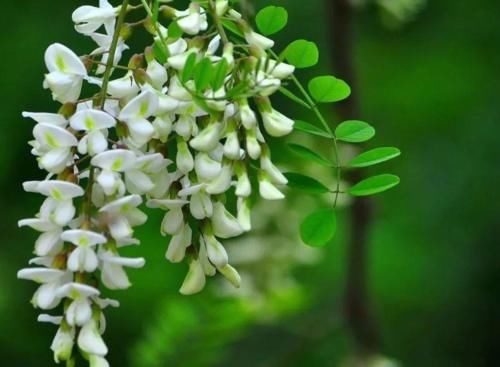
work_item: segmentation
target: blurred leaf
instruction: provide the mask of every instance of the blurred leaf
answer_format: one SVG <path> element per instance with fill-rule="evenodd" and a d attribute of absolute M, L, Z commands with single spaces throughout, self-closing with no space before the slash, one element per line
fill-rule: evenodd
<path fill-rule="evenodd" d="M 300 190 L 308 193 L 315 194 L 322 194 L 326 193 L 330 191 L 327 187 L 320 182 L 315 179 L 311 177 L 296 173 L 289 172 L 284 174 L 288 181 L 288 185 L 290 188 Z"/>
<path fill-rule="evenodd" d="M 390 174 L 383 174 L 381 175 L 373 176 L 366 179 L 358 183 L 349 189 L 349 193 L 354 196 L 367 196 L 372 195 L 386 191 L 396 186 L 400 183 L 400 177 Z"/>
<path fill-rule="evenodd" d="M 299 120 L 296 120 L 294 126 L 295 129 L 309 134 L 323 137 L 328 138 L 333 138 L 329 133 L 318 127 L 307 122 Z"/>
<path fill-rule="evenodd" d="M 335 165 L 335 164 L 328 159 L 313 151 L 308 148 L 301 145 L 290 143 L 292 144 L 288 144 L 288 146 L 292 152 L 301 157 L 308 160 L 315 162 L 324 166 L 331 167 Z"/>
<path fill-rule="evenodd" d="M 183 32 L 176 21 L 172 21 L 169 26 L 168 29 L 168 37 L 174 39 L 179 39 L 183 34 Z"/>
<path fill-rule="evenodd" d="M 305 101 L 301 98 L 295 95 L 294 93 L 283 87 L 282 86 L 279 90 L 279 92 L 280 92 L 291 100 L 295 102 L 308 109 L 311 109 L 311 106 Z"/>
<path fill-rule="evenodd" d="M 152 20 L 155 24 L 157 22 L 159 13 L 159 0 L 153 0 L 152 13 L 153 15 Z"/>
<path fill-rule="evenodd" d="M 185 83 L 193 77 L 193 75 L 194 69 L 196 64 L 197 54 L 196 52 L 192 52 L 188 57 L 185 64 L 181 77 L 182 82 Z"/>
<path fill-rule="evenodd" d="M 223 58 L 215 67 L 215 70 L 213 79 L 211 83 L 212 89 L 215 91 L 219 90 L 224 84 L 229 66 L 227 60 Z"/>
<path fill-rule="evenodd" d="M 362 153 L 351 160 L 348 164 L 349 167 L 354 167 L 358 168 L 370 166 L 390 160 L 399 156 L 401 153 L 399 149 L 394 147 L 379 147 Z"/>
<path fill-rule="evenodd" d="M 197 91 L 200 92 L 207 88 L 210 84 L 213 74 L 213 66 L 211 60 L 208 58 L 204 58 L 195 66 L 193 74 L 196 87 Z"/>
<path fill-rule="evenodd" d="M 340 101 L 347 98 L 350 94 L 351 90 L 348 84 L 342 80 L 336 78 L 332 76 L 320 76 L 311 80 L 308 85 L 309 91 L 311 95 L 317 102 L 322 103 L 330 103 Z"/>
<path fill-rule="evenodd" d="M 282 7 L 272 6 L 268 6 L 268 7 L 261 9 L 258 13 L 256 17 L 256 21 L 259 31 L 263 34 L 267 36 L 278 32 L 283 29 L 286 25 L 288 21 L 288 13 L 286 9 Z"/>
<path fill-rule="evenodd" d="M 333 208 L 328 209 L 323 209 L 311 214 L 305 218 L 300 227 L 301 238 L 304 243 L 310 246 L 317 247 L 321 247 L 326 245 L 334 238 L 336 231 L 336 214 Z"/>
<path fill-rule="evenodd" d="M 159 63 L 163 65 L 167 62 L 168 52 L 161 40 L 157 40 L 154 42 L 153 49 L 153 53 L 155 58 Z"/>
<path fill-rule="evenodd" d="M 343 122 L 337 127 L 335 132 L 337 139 L 343 141 L 353 143 L 357 143 L 366 141 L 372 138 L 375 134 L 375 129 L 367 123 L 362 121 L 354 120 L 349 120 L 344 122 Z"/>
<path fill-rule="evenodd" d="M 289 45 L 284 51 L 284 55 L 288 62 L 298 68 L 307 68 L 313 66 L 317 64 L 319 60 L 319 52 L 318 48 L 315 43 L 309 41 L 303 40 L 296 40 Z"/>
<path fill-rule="evenodd" d="M 242 38 L 244 38 L 244 37 L 243 33 L 242 33 L 234 22 L 230 20 L 226 20 L 224 19 L 223 18 L 222 23 L 224 27 L 225 28 L 234 34 Z"/>

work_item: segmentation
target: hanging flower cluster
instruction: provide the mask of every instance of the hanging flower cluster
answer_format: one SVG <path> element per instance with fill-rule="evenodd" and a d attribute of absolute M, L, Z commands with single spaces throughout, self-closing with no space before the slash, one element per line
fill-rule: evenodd
<path fill-rule="evenodd" d="M 284 197 L 278 186 L 287 184 L 287 179 L 272 162 L 265 136 L 282 137 L 291 132 L 295 122 L 273 108 L 269 98 L 294 71 L 294 67 L 268 57 L 266 50 L 273 46 L 273 41 L 253 31 L 237 11 L 231 8 L 227 0 L 193 2 L 187 10 L 178 10 L 155 2 L 129 5 L 127 0 L 115 8 L 106 0 L 99 0 L 99 6 L 81 6 L 72 13 L 76 31 L 95 40 L 97 48 L 81 58 L 63 44 L 53 44 L 45 52 L 45 61 L 48 71 L 43 85 L 62 106 L 58 113 L 23 113 L 34 122 L 32 151 L 41 169 L 49 172 L 46 180 L 25 182 L 25 191 L 43 195 L 45 200 L 35 218 L 20 220 L 19 226 L 29 226 L 39 233 L 30 267 L 19 271 L 18 278 L 35 281 L 40 285 L 32 300 L 35 307 L 44 310 L 57 310 L 62 316 L 40 315 L 39 320 L 60 326 L 51 346 L 56 362 L 74 363 L 75 345 L 92 366 L 108 366 L 105 357 L 108 350 L 101 336 L 105 328 L 104 307 L 119 305 L 116 301 L 101 297 L 104 289 L 127 289 L 130 285 L 125 268 L 141 268 L 145 259 L 120 257 L 121 247 L 140 244 L 134 236 L 134 227 L 144 224 L 148 217 L 138 208 L 142 203 L 165 212 L 160 232 L 169 238 L 166 258 L 175 264 L 185 260 L 190 268 L 179 291 L 186 296 L 203 290 L 206 278 L 219 272 L 237 288 L 240 284 L 240 275 L 230 264 L 222 240 L 235 237 L 251 229 L 251 210 L 250 197 L 254 191 L 266 200 L 278 200 Z M 123 53 L 129 49 L 126 43 L 137 26 L 143 26 L 152 36 L 151 44 L 142 52 L 132 55 L 128 63 L 121 64 Z M 221 22 L 223 18 L 240 35 L 238 43 L 230 42 Z M 127 17 L 136 10 L 146 10 L 147 18 L 127 24 Z M 160 13 L 166 20 L 164 26 L 158 19 Z M 99 88 L 88 97 L 81 94 Z"/>

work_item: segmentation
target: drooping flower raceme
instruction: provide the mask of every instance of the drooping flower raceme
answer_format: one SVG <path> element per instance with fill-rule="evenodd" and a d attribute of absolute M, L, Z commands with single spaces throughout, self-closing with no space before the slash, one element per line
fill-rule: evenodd
<path fill-rule="evenodd" d="M 242 280 L 232 265 L 222 242 L 251 230 L 251 196 L 255 193 L 268 200 L 283 199 L 280 187 L 287 184 L 287 179 L 272 162 L 267 137 L 283 137 L 292 131 L 295 122 L 273 107 L 269 98 L 294 71 L 294 67 L 271 58 L 267 50 L 274 45 L 273 41 L 255 32 L 225 0 L 194 2 L 186 9 L 176 9 L 162 4 L 159 20 L 146 19 L 132 24 L 125 23 L 129 12 L 143 10 L 143 6 L 129 6 L 127 0 L 117 6 L 101 0 L 97 6 L 87 5 L 76 9 L 72 16 L 76 30 L 97 43 L 97 48 L 80 57 L 68 47 L 57 43 L 50 46 L 44 55 L 47 68 L 44 85 L 62 105 L 58 113 L 22 113 L 34 121 L 32 149 L 40 168 L 48 172 L 46 180 L 25 182 L 25 191 L 42 194 L 46 198 L 34 218 L 21 220 L 18 225 L 31 227 L 39 233 L 30 267 L 19 271 L 18 277 L 39 283 L 33 299 L 34 306 L 55 315 L 42 314 L 38 320 L 59 326 L 51 347 L 56 362 L 73 360 L 73 350 L 79 349 L 92 366 L 107 366 L 106 357 L 108 350 L 101 336 L 105 328 L 103 308 L 119 304 L 102 296 L 106 289 L 124 289 L 130 286 L 127 269 L 144 267 L 144 259 L 122 257 L 123 247 L 140 243 L 134 236 L 134 228 L 148 221 L 140 205 L 165 212 L 159 233 L 167 237 L 166 258 L 173 263 L 186 262 L 189 271 L 179 291 L 186 295 L 202 291 L 207 278 L 220 274 L 237 288 Z M 140 24 L 151 34 L 151 41 L 142 53 L 132 55 L 127 63 L 120 62 L 128 48 L 126 40 Z M 222 16 L 245 36 L 230 38 L 220 26 Z M 84 82 L 101 89 L 94 95 L 81 96 Z"/>

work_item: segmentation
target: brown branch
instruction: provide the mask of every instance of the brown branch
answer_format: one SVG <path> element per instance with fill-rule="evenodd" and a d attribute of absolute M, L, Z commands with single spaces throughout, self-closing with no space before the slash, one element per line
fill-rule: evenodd
<path fill-rule="evenodd" d="M 368 239 L 372 217 L 372 202 L 365 198 L 355 198 L 350 213 L 350 236 L 347 255 L 347 269 L 345 290 L 344 311 L 347 324 L 352 333 L 357 348 L 360 353 L 374 353 L 379 350 L 380 344 L 378 329 L 370 307 L 367 283 Z M 350 84 L 352 91 L 350 98 L 338 104 L 338 115 L 343 120 L 359 118 L 361 114 L 354 60 L 353 43 L 353 11 L 349 0 L 326 0 L 329 12 L 329 22 L 331 26 L 331 33 L 332 55 L 336 75 Z M 363 174 L 358 170 L 350 174 L 349 181 L 358 182 L 363 178 Z"/>

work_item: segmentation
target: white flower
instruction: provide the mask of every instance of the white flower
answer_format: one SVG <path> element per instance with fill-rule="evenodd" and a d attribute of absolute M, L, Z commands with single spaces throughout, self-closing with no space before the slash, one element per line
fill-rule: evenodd
<path fill-rule="evenodd" d="M 241 150 L 238 136 L 237 131 L 233 131 L 229 133 L 228 133 L 226 137 L 226 141 L 224 145 L 224 155 L 228 158 L 233 160 L 237 160 L 241 158 Z"/>
<path fill-rule="evenodd" d="M 263 154 L 261 155 L 260 164 L 261 169 L 265 171 L 273 183 L 284 185 L 288 184 L 288 180 L 278 168 L 272 163 L 270 155 L 269 149 L 266 145 L 263 150 Z"/>
<path fill-rule="evenodd" d="M 101 64 L 97 66 L 96 74 L 101 74 L 105 72 L 106 67 L 109 57 L 109 52 L 113 38 L 112 34 L 107 35 L 95 33 L 92 33 L 90 36 L 99 47 L 92 52 L 91 51 L 91 55 L 97 55 L 102 54 L 101 60 Z M 117 65 L 120 61 L 122 57 L 123 52 L 129 48 L 120 37 L 118 42 L 113 61 L 113 65 Z"/>
<path fill-rule="evenodd" d="M 204 287 L 206 282 L 205 275 L 204 271 L 200 263 L 197 259 L 192 258 L 189 263 L 189 270 L 180 289 L 180 293 L 184 295 L 190 295 L 195 294 L 201 291 Z"/>
<path fill-rule="evenodd" d="M 42 232 L 35 243 L 35 254 L 38 256 L 48 256 L 57 254 L 62 250 L 63 242 L 60 238 L 62 231 L 61 227 L 47 219 L 33 218 L 31 219 L 25 219 L 18 222 L 18 227 L 28 226 L 39 232 Z"/>
<path fill-rule="evenodd" d="M 182 173 L 186 174 L 193 170 L 194 166 L 194 160 L 192 155 L 189 149 L 188 145 L 184 139 L 180 138 L 177 142 L 177 151 L 178 149 L 176 160 L 177 169 L 181 171 Z"/>
<path fill-rule="evenodd" d="M 106 243 L 107 241 L 106 237 L 98 233 L 85 230 L 68 230 L 62 233 L 61 237 L 64 241 L 69 242 L 78 247 L 73 250 L 68 259 L 67 265 L 68 269 L 74 272 L 86 272 L 90 273 L 96 271 L 98 264 L 97 256 L 93 248 L 97 245 Z"/>
<path fill-rule="evenodd" d="M 84 325 L 80 331 L 78 338 L 78 345 L 80 349 L 89 354 L 101 357 L 105 356 L 108 352 L 108 349 L 105 344 L 102 338 L 98 328 L 97 323 L 93 318 L 88 323 Z"/>
<path fill-rule="evenodd" d="M 90 355 L 89 358 L 89 367 L 108 367 L 110 366 L 106 359 L 100 356 L 94 355 Z"/>
<path fill-rule="evenodd" d="M 276 137 L 280 137 L 288 134 L 292 132 L 294 124 L 294 121 L 284 115 L 273 109 L 269 112 L 265 111 L 261 113 L 265 128 L 268 133 L 272 136 Z"/>
<path fill-rule="evenodd" d="M 205 230 L 203 234 L 204 240 L 206 245 L 207 253 L 209 259 L 211 263 L 215 265 L 217 268 L 221 268 L 228 264 L 228 256 L 226 251 L 224 247 L 215 237 L 210 230 Z"/>
<path fill-rule="evenodd" d="M 186 249 L 191 245 L 192 237 L 192 231 L 190 226 L 187 223 L 182 230 L 177 234 L 172 237 L 169 243 L 168 248 L 166 254 L 166 259 L 173 263 L 178 263 L 182 261 L 185 257 Z"/>
<path fill-rule="evenodd" d="M 244 198 L 242 197 L 237 199 L 237 215 L 238 221 L 240 225 L 245 232 L 247 232 L 251 230 L 251 215 L 250 202 L 248 198 Z"/>
<path fill-rule="evenodd" d="M 70 281 L 71 279 L 71 273 L 56 269 L 38 268 L 27 268 L 19 271 L 17 275 L 19 279 L 31 280 L 41 284 L 41 285 L 34 294 L 32 301 L 35 306 L 46 310 L 55 308 L 60 302 L 60 298 L 57 293 L 60 286 Z"/>
<path fill-rule="evenodd" d="M 209 195 L 207 195 L 204 191 L 200 190 L 192 195 L 190 201 L 190 211 L 193 217 L 199 220 L 213 216 L 213 204 Z"/>
<path fill-rule="evenodd" d="M 106 287 L 110 289 L 125 289 L 131 286 L 127 275 L 123 268 L 124 267 L 140 268 L 144 266 L 145 262 L 144 258 L 124 258 L 109 250 L 99 252 L 99 257 L 102 262 L 101 269 L 101 280 Z"/>
<path fill-rule="evenodd" d="M 45 62 L 50 74 L 45 75 L 44 87 L 51 89 L 54 100 L 64 103 L 77 101 L 80 95 L 84 78 L 88 75 L 83 63 L 75 53 L 64 45 L 57 43 L 49 46 L 45 54 Z"/>
<path fill-rule="evenodd" d="M 123 77 L 110 81 L 108 87 L 108 91 L 107 91 L 110 96 L 128 101 L 138 94 L 140 89 L 134 79 L 133 74 L 130 70 Z M 96 84 L 101 85 L 103 84 L 100 81 Z"/>
<path fill-rule="evenodd" d="M 216 13 L 218 16 L 222 16 L 228 11 L 229 5 L 229 1 L 227 0 L 216 0 L 215 6 L 216 8 Z"/>
<path fill-rule="evenodd" d="M 75 334 L 75 329 L 66 325 L 61 325 L 58 330 L 55 336 L 51 345 L 51 349 L 54 353 L 54 359 L 56 363 L 69 360 L 71 357 L 74 344 Z"/>
<path fill-rule="evenodd" d="M 206 30 L 208 26 L 206 14 L 204 10 L 197 4 L 193 3 L 187 10 L 183 11 L 176 11 L 177 23 L 182 30 L 186 33 L 190 35 L 194 35 L 198 34 L 202 30 Z"/>
<path fill-rule="evenodd" d="M 251 158 L 255 160 L 259 158 L 261 154 L 261 147 L 257 139 L 257 128 L 255 125 L 254 127 L 248 130 L 246 130 L 246 150 L 248 154 Z"/>
<path fill-rule="evenodd" d="M 262 35 L 250 30 L 245 33 L 245 38 L 248 44 L 252 46 L 256 47 L 260 49 L 265 50 L 272 48 L 274 45 L 274 41 Z"/>
<path fill-rule="evenodd" d="M 285 79 L 292 75 L 296 68 L 292 65 L 266 58 L 261 58 L 261 64 L 263 67 L 267 66 L 267 69 L 264 70 L 265 72 L 275 78 L 281 79 Z"/>
<path fill-rule="evenodd" d="M 51 221 L 55 224 L 62 227 L 68 224 L 73 219 L 76 210 L 73 204 L 73 199 L 84 195 L 84 190 L 79 186 L 69 182 L 54 180 L 45 180 L 47 181 L 33 182 L 28 182 L 23 185 L 26 191 L 35 192 L 39 193 L 47 197 L 47 198 L 42 205 L 40 212 L 41 219 L 47 219 Z"/>
<path fill-rule="evenodd" d="M 238 236 L 244 232 L 240 225 L 238 221 L 231 213 L 227 211 L 223 204 L 219 202 L 214 204 L 213 216 L 211 218 L 212 226 L 215 236 L 222 238 L 230 238 Z"/>
<path fill-rule="evenodd" d="M 125 176 L 125 180 L 128 191 L 133 194 L 144 194 L 149 192 L 155 188 L 157 178 L 163 178 L 160 174 L 162 171 L 166 171 L 167 165 L 171 163 L 170 161 L 165 159 L 161 154 L 158 153 L 154 154 L 147 154 L 137 158 L 132 168 L 126 171 Z"/>
<path fill-rule="evenodd" d="M 117 9 L 113 8 L 107 0 L 99 0 L 99 7 L 89 6 L 81 6 L 74 11 L 72 15 L 72 19 L 75 24 L 75 29 L 80 33 L 88 35 L 94 32 L 104 25 L 108 34 L 113 34 L 115 25 L 115 20 L 117 13 Z"/>
<path fill-rule="evenodd" d="M 219 176 L 214 180 L 210 182 L 206 188 L 206 192 L 210 194 L 221 194 L 225 192 L 231 186 L 231 182 L 233 173 L 232 165 L 231 162 L 224 162 L 222 166 L 221 172 Z"/>
<path fill-rule="evenodd" d="M 69 283 L 60 287 L 57 291 L 57 297 L 62 298 L 67 297 L 73 300 L 65 312 L 65 319 L 70 326 L 82 326 L 88 323 L 92 317 L 92 302 L 91 298 L 94 297 L 99 296 L 100 292 L 96 288 L 80 283 Z"/>
<path fill-rule="evenodd" d="M 36 140 L 34 144 L 33 154 L 40 157 L 38 161 L 40 168 L 44 169 L 52 173 L 58 173 L 68 166 L 72 162 L 73 156 L 71 150 L 72 147 L 76 146 L 78 142 L 74 135 L 63 128 L 55 125 L 43 123 L 39 123 L 34 127 L 33 134 Z"/>
<path fill-rule="evenodd" d="M 43 123 L 58 126 L 62 128 L 66 128 L 68 124 L 68 120 L 64 116 L 60 114 L 50 113 L 39 113 L 23 112 L 22 115 L 23 117 L 32 119 L 38 123 Z"/>
<path fill-rule="evenodd" d="M 247 197 L 251 195 L 252 189 L 251 185 L 245 165 L 241 164 L 237 164 L 235 169 L 237 177 L 236 189 L 235 192 L 236 196 L 241 197 Z"/>
<path fill-rule="evenodd" d="M 128 150 L 120 149 L 116 149 L 103 152 L 93 157 L 91 161 L 91 165 L 101 168 L 101 172 L 97 175 L 97 181 L 102 188 L 105 194 L 109 196 L 117 192 L 123 184 L 119 173 L 124 172 L 132 168 L 136 160 L 136 157 L 134 153 Z"/>
<path fill-rule="evenodd" d="M 148 217 L 136 207 L 142 203 L 141 197 L 137 195 L 130 195 L 116 200 L 102 207 L 99 212 L 105 214 L 105 219 L 110 231 L 111 236 L 115 239 L 118 240 L 129 238 L 133 233 L 132 227 L 144 224 Z"/>
<path fill-rule="evenodd" d="M 86 154 L 95 155 L 105 151 L 108 147 L 107 136 L 107 129 L 116 126 L 116 121 L 112 116 L 102 111 L 93 109 L 81 110 L 71 117 L 70 122 L 70 126 L 77 131 L 84 131 L 88 133 L 79 141 L 78 150 L 81 154 Z"/>
<path fill-rule="evenodd" d="M 212 181 L 220 175 L 222 167 L 221 163 L 211 158 L 208 154 L 204 153 L 197 153 L 194 162 L 194 166 L 198 179 L 202 181 Z"/>
<path fill-rule="evenodd" d="M 153 127 L 147 119 L 155 113 L 158 107 L 158 98 L 156 94 L 150 90 L 146 90 L 136 97 L 131 100 L 123 109 L 120 114 L 119 119 L 123 121 L 127 124 L 129 130 L 131 142 L 137 147 L 141 147 L 151 139 L 155 132 Z"/>
<path fill-rule="evenodd" d="M 259 184 L 259 192 L 261 197 L 267 200 L 280 200 L 285 198 L 284 194 L 275 187 L 272 183 L 267 175 L 261 171 L 258 178 Z"/>
<path fill-rule="evenodd" d="M 153 61 L 149 62 L 146 71 L 152 82 L 152 86 L 157 90 L 161 90 L 164 85 L 168 80 L 168 76 L 167 71 L 165 67 L 155 60 L 151 60 Z"/>
<path fill-rule="evenodd" d="M 222 124 L 217 122 L 210 124 L 204 129 L 194 138 L 190 140 L 189 145 L 196 150 L 204 152 L 208 152 L 212 150 L 216 147 L 219 142 L 220 137 L 222 130 Z"/>

